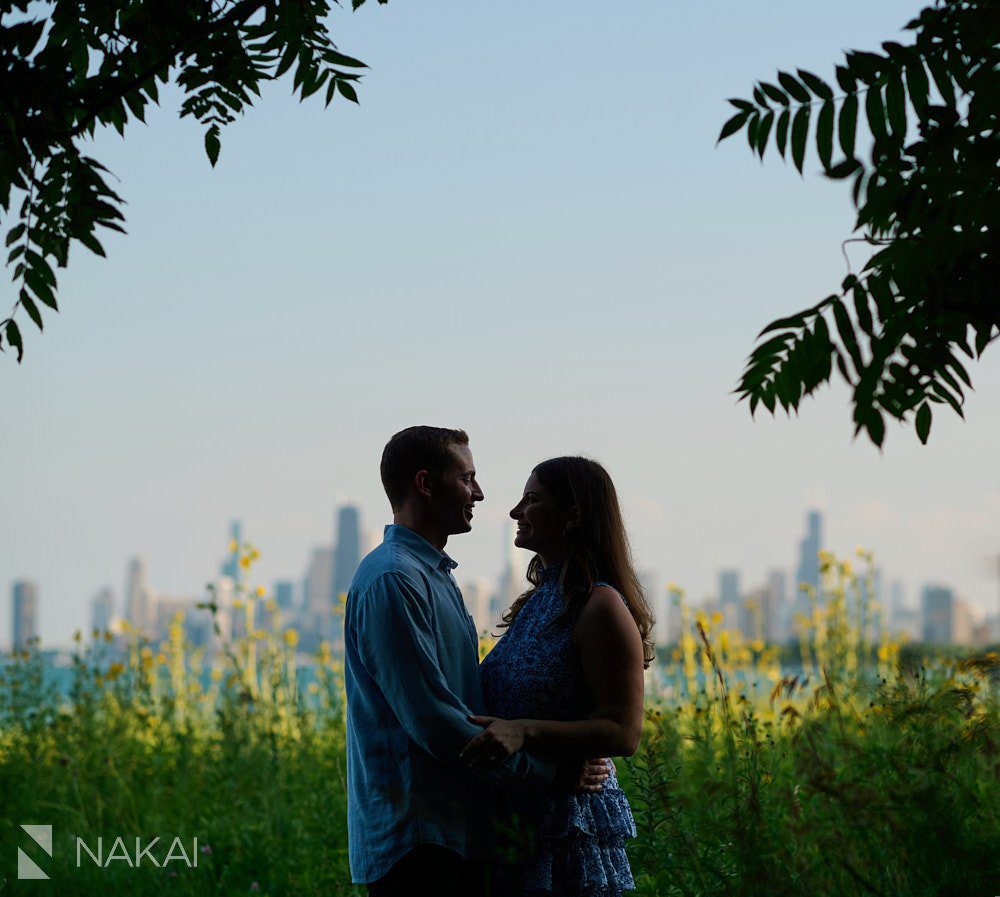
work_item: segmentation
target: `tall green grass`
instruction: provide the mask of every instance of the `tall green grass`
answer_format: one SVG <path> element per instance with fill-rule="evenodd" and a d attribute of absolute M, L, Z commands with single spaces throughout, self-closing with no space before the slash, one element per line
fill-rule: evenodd
<path fill-rule="evenodd" d="M 800 657 L 795 674 L 781 668 L 778 648 L 718 629 L 718 619 L 682 609 L 687 628 L 668 663 L 672 689 L 650 694 L 644 737 L 637 755 L 617 765 L 635 813 L 639 834 L 629 847 L 640 895 L 992 895 L 1000 893 L 1000 721 L 997 696 L 1000 659 L 995 653 L 901 667 L 898 646 L 877 629 L 878 609 L 863 598 L 873 593 L 847 564 L 825 556 L 823 586 L 800 625 Z M 339 895 L 363 893 L 350 885 L 347 852 L 342 669 L 325 644 L 315 658 L 316 681 L 304 685 L 295 661 L 297 633 L 283 627 L 273 604 L 245 581 L 238 585 L 236 606 L 245 635 L 210 663 L 185 643 L 179 618 L 161 645 L 149 645 L 133 632 L 124 657 L 109 657 L 104 633 L 78 643 L 69 699 L 47 684 L 42 659 L 33 648 L 0 667 L 0 894 Z M 76 868 L 76 836 L 93 848 L 102 835 L 106 855 L 117 835 L 160 843 L 153 853 L 161 862 L 171 841 L 179 836 L 189 853 L 198 837 L 198 866 L 130 867 L 119 859 L 97 869 L 85 854 Z M 53 824 L 55 849 L 50 859 L 19 829 L 22 823 Z M 17 881 L 17 846 L 25 850 L 50 876 L 49 881 Z M 243 554 L 247 578 L 256 552 Z M 259 627 L 262 609 L 272 625 Z"/>

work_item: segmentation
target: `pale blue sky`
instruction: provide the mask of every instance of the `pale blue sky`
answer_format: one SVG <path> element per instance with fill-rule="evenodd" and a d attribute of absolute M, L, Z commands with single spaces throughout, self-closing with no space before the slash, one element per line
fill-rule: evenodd
<path fill-rule="evenodd" d="M 926 449 L 909 432 L 890 427 L 885 453 L 852 439 L 846 391 L 838 385 L 805 404 L 798 420 L 751 419 L 730 394 L 761 326 L 828 295 L 846 272 L 839 248 L 854 221 L 848 195 L 807 165 L 805 179 L 773 157 L 760 166 L 740 140 L 713 146 L 728 105 L 778 68 L 803 67 L 828 76 L 846 47 L 871 48 L 890 38 L 921 5 L 913 2 L 775 3 L 393 3 L 333 17 L 337 44 L 370 64 L 359 106 L 290 99 L 290 80 L 270 87 L 248 116 L 226 132 L 218 168 L 209 168 L 198 127 L 176 119 L 176 96 L 126 135 L 102 134 L 93 151 L 121 178 L 129 236 L 107 240 L 108 261 L 79 252 L 61 278 L 61 314 L 48 316 L 45 334 L 28 333 L 24 365 L 4 361 L 0 583 L 0 645 L 9 636 L 9 585 L 16 577 L 34 577 L 41 585 L 43 640 L 61 643 L 88 620 L 89 597 L 104 584 L 121 594 L 127 557 L 144 553 L 153 583 L 168 594 L 195 594 L 217 569 L 231 517 L 239 517 L 262 552 L 261 579 L 300 578 L 312 545 L 329 540 L 335 503 L 356 499 L 373 530 L 387 519 L 376 464 L 390 433 L 417 422 L 467 428 L 487 497 L 473 533 L 451 542 L 461 578 L 497 574 L 504 519 L 533 463 L 553 454 L 583 452 L 603 460 L 619 483 L 640 565 L 687 586 L 695 598 L 713 591 L 718 568 L 737 567 L 752 586 L 769 566 L 791 567 L 807 504 L 824 507 L 830 548 L 872 547 L 914 600 L 923 580 L 952 583 L 967 600 L 994 608 L 999 587 L 982 560 L 1000 549 L 1000 423 L 1000 351 L 977 366 L 965 424 L 942 413 Z"/>

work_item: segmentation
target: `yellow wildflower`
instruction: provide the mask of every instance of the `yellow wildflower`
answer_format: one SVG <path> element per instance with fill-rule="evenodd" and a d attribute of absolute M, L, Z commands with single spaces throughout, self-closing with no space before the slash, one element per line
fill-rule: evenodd
<path fill-rule="evenodd" d="M 255 590 L 255 595 L 260 598 L 264 598 L 266 594 L 266 590 L 263 585 L 259 585 Z"/>
<path fill-rule="evenodd" d="M 299 641 L 299 635 L 296 629 L 290 628 L 284 632 L 284 641 L 287 646 L 293 648 L 297 646 Z"/>
<path fill-rule="evenodd" d="M 228 549 L 229 553 L 235 553 L 238 548 L 238 544 L 235 539 L 231 539 L 228 544 Z"/>

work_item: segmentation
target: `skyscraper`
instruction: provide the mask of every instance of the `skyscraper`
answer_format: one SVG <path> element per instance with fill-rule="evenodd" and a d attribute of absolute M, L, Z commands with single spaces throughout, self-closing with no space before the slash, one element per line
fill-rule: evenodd
<path fill-rule="evenodd" d="M 933 644 L 949 644 L 953 642 L 953 627 L 956 599 L 953 591 L 949 588 L 937 585 L 925 585 L 922 594 L 923 624 L 923 641 Z"/>
<path fill-rule="evenodd" d="M 93 598 L 91 604 L 91 628 L 99 632 L 110 631 L 114 610 L 114 599 L 113 592 L 108 586 L 100 590 Z"/>
<path fill-rule="evenodd" d="M 802 587 L 808 585 L 819 599 L 821 592 L 821 579 L 819 553 L 822 549 L 822 530 L 823 524 L 821 512 L 814 509 L 807 512 L 805 537 L 799 542 L 799 555 L 795 581 L 793 585 L 793 597 L 789 603 L 788 626 L 788 634 L 794 636 L 798 630 L 795 624 L 795 617 L 811 617 L 812 607 L 808 594 Z"/>
<path fill-rule="evenodd" d="M 153 596 L 147 580 L 147 575 L 144 560 L 140 557 L 135 557 L 130 560 L 127 570 L 125 592 L 125 619 L 134 627 L 143 631 L 148 631 L 154 621 L 153 614 Z"/>
<path fill-rule="evenodd" d="M 746 633 L 747 629 L 742 597 L 740 587 L 738 570 L 724 570 L 719 572 L 719 609 L 724 618 L 722 626 L 726 629 Z"/>
<path fill-rule="evenodd" d="M 653 636 L 654 644 L 659 645 L 668 645 L 671 640 L 669 629 L 669 609 L 668 604 L 669 598 L 666 588 L 658 583 L 658 578 L 654 572 L 647 570 L 640 570 L 637 575 L 644 592 L 646 600 L 653 614 L 654 620 Z"/>
<path fill-rule="evenodd" d="M 488 582 L 481 579 L 473 579 L 465 582 L 461 589 L 464 602 L 473 619 L 478 633 L 492 631 L 496 621 L 491 620 L 489 614 L 489 604 L 490 592 Z"/>
<path fill-rule="evenodd" d="M 332 594 L 334 550 L 326 546 L 318 546 L 313 549 L 304 582 L 303 633 L 304 645 L 303 650 L 311 650 L 314 641 L 330 638 L 333 630 Z"/>
<path fill-rule="evenodd" d="M 490 601 L 490 614 L 491 626 L 495 626 L 502 616 L 520 594 L 528 588 L 525 571 L 529 555 L 525 555 L 524 566 L 520 566 L 516 554 L 517 550 L 513 544 L 516 525 L 512 520 L 506 522 L 502 529 L 503 537 L 503 562 L 497 582 L 497 589 Z"/>
<path fill-rule="evenodd" d="M 332 601 L 338 601 L 340 595 L 347 592 L 361 559 L 361 533 L 359 508 L 352 505 L 344 505 L 338 509 L 333 567 L 333 589 L 331 597 Z"/>
<path fill-rule="evenodd" d="M 283 611 L 287 611 L 292 608 L 294 601 L 294 582 L 282 580 L 274 583 L 274 599 L 279 608 Z"/>
<path fill-rule="evenodd" d="M 22 650 L 27 649 L 29 641 L 37 636 L 38 612 L 38 587 L 35 582 L 27 580 L 15 581 L 12 590 L 12 608 L 13 612 L 12 627 L 12 643 L 14 650 Z"/>
<path fill-rule="evenodd" d="M 781 644 L 788 638 L 787 619 L 787 580 L 786 571 L 779 569 L 773 569 L 768 572 L 765 593 L 765 603 L 762 609 L 764 622 L 764 640 L 770 644 Z"/>
<path fill-rule="evenodd" d="M 818 555 L 822 548 L 822 514 L 817 510 L 810 510 L 807 514 L 807 522 L 806 534 L 799 544 L 799 558 L 796 587 L 803 583 L 811 585 L 818 593 L 820 586 L 820 568 Z"/>
<path fill-rule="evenodd" d="M 230 523 L 230 545 L 232 546 L 228 551 L 226 558 L 223 562 L 220 569 L 221 575 L 230 577 L 235 583 L 239 578 L 239 559 L 242 542 L 242 525 L 240 521 L 235 520 Z"/>

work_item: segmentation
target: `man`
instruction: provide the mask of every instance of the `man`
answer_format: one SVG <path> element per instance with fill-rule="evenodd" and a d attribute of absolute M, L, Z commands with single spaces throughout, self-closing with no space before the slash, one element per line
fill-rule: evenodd
<path fill-rule="evenodd" d="M 384 542 L 363 560 L 353 578 L 345 611 L 345 673 L 347 700 L 348 821 L 350 865 L 354 882 L 366 884 L 374 897 L 420 892 L 452 897 L 482 894 L 483 861 L 489 854 L 494 786 L 542 793 L 552 788 L 597 790 L 607 775 L 602 764 L 561 762 L 520 751 L 493 772 L 473 771 L 459 757 L 460 749 L 481 730 L 468 716 L 485 712 L 478 673 L 478 636 L 451 571 L 458 565 L 443 551 L 449 536 L 470 531 L 475 504 L 484 499 L 464 431 L 422 426 L 408 428 L 394 435 L 385 447 L 381 463 L 382 480 L 393 511 L 393 524 L 385 528 Z"/>

